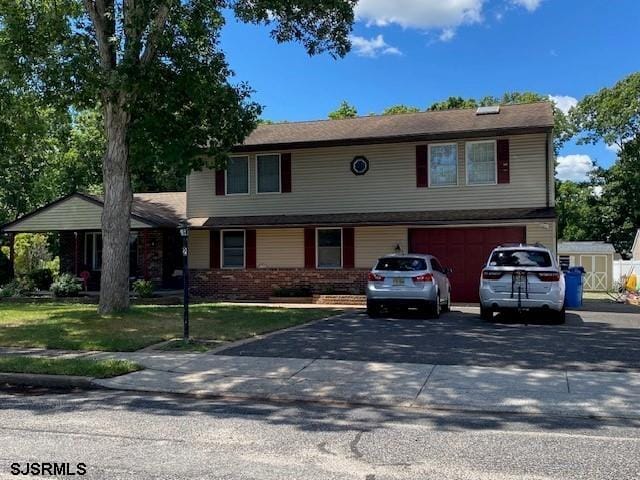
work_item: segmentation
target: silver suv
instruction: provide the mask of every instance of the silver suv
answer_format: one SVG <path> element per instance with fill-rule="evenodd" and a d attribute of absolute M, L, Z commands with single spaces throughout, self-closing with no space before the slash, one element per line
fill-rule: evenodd
<path fill-rule="evenodd" d="M 516 311 L 540 310 L 545 311 L 558 323 L 564 323 L 565 319 L 564 299 L 565 295 L 565 284 L 564 277 L 551 251 L 542 245 L 510 244 L 499 246 L 493 250 L 481 275 L 479 293 L 480 297 L 481 317 L 486 320 L 492 320 L 494 312 L 509 310 Z"/>
<path fill-rule="evenodd" d="M 443 267 L 437 259 L 430 255 L 391 255 L 380 258 L 375 266 L 368 274 L 367 297 L 367 313 L 372 317 L 379 316 L 382 307 L 401 307 L 405 308 L 416 307 L 433 317 L 438 318 L 441 312 L 449 310 L 451 301 L 450 297 L 451 289 L 447 275 L 451 271 Z"/>

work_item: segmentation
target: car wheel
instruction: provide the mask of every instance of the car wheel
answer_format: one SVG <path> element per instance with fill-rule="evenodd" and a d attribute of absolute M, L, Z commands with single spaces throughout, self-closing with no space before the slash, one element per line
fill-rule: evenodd
<path fill-rule="evenodd" d="M 445 304 L 442 307 L 442 312 L 449 312 L 451 308 L 451 293 L 449 290 Z"/>
<path fill-rule="evenodd" d="M 480 316 L 482 320 L 487 321 L 492 321 L 493 319 L 493 312 L 490 308 L 486 308 L 482 306 L 480 308 Z"/>
<path fill-rule="evenodd" d="M 553 316 L 554 323 L 559 325 L 561 324 L 565 324 L 566 320 L 566 311 L 564 307 L 561 311 L 555 312 L 554 313 L 554 318 Z"/>
<path fill-rule="evenodd" d="M 435 304 L 432 305 L 430 309 L 431 311 L 431 318 L 438 319 L 440 316 L 442 310 L 441 299 L 439 294 L 438 292 L 436 299 Z"/>
<path fill-rule="evenodd" d="M 367 300 L 367 312 L 368 316 L 372 318 L 376 318 L 380 316 L 380 306 L 378 302 L 371 300 Z"/>

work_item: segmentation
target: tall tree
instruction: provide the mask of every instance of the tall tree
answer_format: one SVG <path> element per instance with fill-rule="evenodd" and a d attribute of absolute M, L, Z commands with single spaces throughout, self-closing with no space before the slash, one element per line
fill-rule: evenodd
<path fill-rule="evenodd" d="M 382 115 L 392 115 L 410 113 L 416 113 L 420 112 L 420 108 L 401 104 L 397 104 L 399 105 L 394 105 L 387 108 L 382 112 Z"/>
<path fill-rule="evenodd" d="M 300 41 L 310 55 L 326 52 L 342 57 L 349 49 L 348 35 L 351 29 L 355 0 L 150 0 L 0 0 L 0 71 L 7 71 L 14 79 L 52 101 L 78 107 L 101 104 L 107 148 L 102 161 L 104 191 L 103 228 L 103 260 L 99 312 L 106 313 L 126 309 L 128 305 L 128 237 L 132 196 L 131 176 L 135 160 L 144 157 L 171 167 L 177 175 L 201 168 L 207 163 L 224 164 L 227 152 L 254 128 L 260 108 L 249 100 L 251 91 L 246 84 L 234 84 L 219 43 L 224 11 L 231 11 L 240 21 L 271 26 L 271 36 L 278 42 Z"/>
<path fill-rule="evenodd" d="M 350 104 L 345 100 L 344 100 L 336 110 L 329 113 L 328 118 L 333 120 L 349 118 L 353 118 L 357 117 L 358 113 L 356 107 Z"/>
<path fill-rule="evenodd" d="M 595 143 L 602 141 L 609 145 L 615 145 L 618 150 L 618 159 L 612 167 L 602 173 L 603 180 L 601 201 L 602 205 L 599 218 L 603 225 L 600 235 L 602 239 L 610 240 L 622 254 L 626 254 L 630 251 L 635 233 L 640 226 L 640 149 L 640 72 L 629 75 L 610 88 L 605 88 L 592 95 L 587 96 L 571 111 L 571 119 L 580 134 L 578 143 Z"/>

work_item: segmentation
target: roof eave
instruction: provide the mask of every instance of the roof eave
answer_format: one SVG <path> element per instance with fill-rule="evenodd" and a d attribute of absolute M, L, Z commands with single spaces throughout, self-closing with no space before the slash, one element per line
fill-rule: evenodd
<path fill-rule="evenodd" d="M 239 145 L 232 148 L 232 153 L 243 153 L 272 150 L 288 150 L 343 146 L 357 146 L 361 145 L 420 142 L 462 138 L 473 138 L 542 133 L 550 133 L 554 130 L 552 125 L 532 127 L 515 127 L 492 129 L 432 133 L 355 138 L 328 140 L 314 140 L 299 142 L 288 142 Z"/>

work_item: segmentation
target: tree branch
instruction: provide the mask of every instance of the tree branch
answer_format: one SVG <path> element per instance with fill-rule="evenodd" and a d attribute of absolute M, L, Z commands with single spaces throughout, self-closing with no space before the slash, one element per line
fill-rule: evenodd
<path fill-rule="evenodd" d="M 150 26 L 150 31 L 144 51 L 141 58 L 141 63 L 144 65 L 149 63 L 155 55 L 158 47 L 158 43 L 165 27 L 169 12 L 169 8 L 167 4 L 163 4 L 159 6 L 155 16 Z"/>
<path fill-rule="evenodd" d="M 115 67 L 115 57 L 111 43 L 110 38 L 113 33 L 108 26 L 107 20 L 105 15 L 106 11 L 105 5 L 103 0 L 83 0 L 86 9 L 92 21 L 94 27 L 100 59 L 100 64 L 103 70 L 110 71 Z"/>

